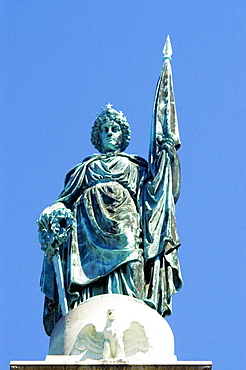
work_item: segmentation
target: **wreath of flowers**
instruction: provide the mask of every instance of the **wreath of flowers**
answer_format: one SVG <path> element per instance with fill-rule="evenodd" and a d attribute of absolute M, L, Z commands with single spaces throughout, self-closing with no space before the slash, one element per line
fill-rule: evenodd
<path fill-rule="evenodd" d="M 59 246 L 67 241 L 72 232 L 76 226 L 76 221 L 73 214 L 70 210 L 65 208 L 56 209 L 48 214 L 43 212 L 37 222 L 39 226 L 38 233 L 39 231 L 39 241 L 41 245 L 41 249 L 44 250 L 49 261 L 50 262 L 55 253 Z"/>

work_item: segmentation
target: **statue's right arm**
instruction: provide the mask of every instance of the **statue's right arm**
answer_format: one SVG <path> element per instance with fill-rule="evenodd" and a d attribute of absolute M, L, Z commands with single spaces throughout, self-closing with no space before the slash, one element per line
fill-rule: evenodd
<path fill-rule="evenodd" d="M 82 186 L 83 178 L 82 174 L 84 166 L 88 159 L 92 158 L 93 156 L 85 159 L 83 162 L 76 165 L 69 171 L 65 177 L 64 186 L 64 188 L 57 200 L 49 207 L 48 207 L 41 213 L 45 215 L 49 215 L 52 211 L 60 209 L 70 209 L 71 211 L 74 202 L 76 201 Z"/>
<path fill-rule="evenodd" d="M 66 208 L 72 210 L 73 205 L 74 203 L 77 199 L 79 195 L 79 191 L 81 190 L 82 182 L 82 177 L 81 175 L 83 166 L 83 162 L 79 164 L 78 164 L 71 169 L 67 174 L 65 177 L 64 185 L 64 189 L 63 190 L 56 201 L 55 201 L 53 205 L 59 204 L 57 205 L 61 208 Z"/>

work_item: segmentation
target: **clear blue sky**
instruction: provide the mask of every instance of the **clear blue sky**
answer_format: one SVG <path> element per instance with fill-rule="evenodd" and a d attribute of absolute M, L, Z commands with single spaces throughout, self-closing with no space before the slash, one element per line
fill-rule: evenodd
<path fill-rule="evenodd" d="M 9 360 L 43 360 L 48 352 L 48 339 L 42 327 L 43 297 L 39 290 L 39 279 L 43 255 L 38 242 L 36 220 L 42 210 L 56 199 L 62 189 L 64 176 L 70 168 L 95 151 L 89 140 L 91 127 L 100 108 L 110 102 L 115 108 L 124 112 L 132 128 L 132 140 L 127 151 L 147 158 L 152 105 L 156 83 L 162 64 L 162 49 L 167 35 L 170 34 L 174 53 L 172 62 L 175 93 L 182 145 L 179 152 L 182 165 L 182 192 L 177 207 L 177 221 L 181 241 L 180 258 L 185 286 L 174 298 L 173 315 L 167 320 L 174 331 L 178 360 L 213 360 L 213 370 L 245 370 L 245 208 L 245 126 L 246 108 L 245 101 L 246 79 L 246 5 L 245 0 L 209 0 L 205 1 L 189 0 L 156 1 L 136 0 L 31 0 L 2 0 L 1 5 L 1 129 L 0 137 L 1 171 L 1 294 L 0 355 L 1 369 L 8 369 Z"/>

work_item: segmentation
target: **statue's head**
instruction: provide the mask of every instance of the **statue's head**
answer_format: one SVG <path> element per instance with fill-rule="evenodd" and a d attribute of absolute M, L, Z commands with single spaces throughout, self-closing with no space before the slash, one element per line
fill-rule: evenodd
<path fill-rule="evenodd" d="M 130 127 L 125 117 L 121 111 L 119 112 L 113 109 L 109 103 L 97 116 L 96 120 L 92 128 L 91 137 L 91 141 L 94 146 L 99 152 L 103 153 L 119 151 L 121 152 L 125 150 L 129 143 L 131 134 Z"/>

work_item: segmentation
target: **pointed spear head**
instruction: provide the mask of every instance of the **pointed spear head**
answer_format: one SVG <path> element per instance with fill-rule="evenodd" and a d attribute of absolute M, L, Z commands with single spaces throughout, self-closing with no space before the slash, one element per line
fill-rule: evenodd
<path fill-rule="evenodd" d="M 166 40 L 163 50 L 163 58 L 165 59 L 167 58 L 171 60 L 172 52 L 173 54 L 172 49 L 172 47 L 170 39 L 170 38 L 169 34 L 166 39 Z"/>

